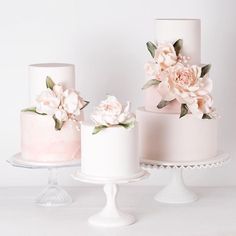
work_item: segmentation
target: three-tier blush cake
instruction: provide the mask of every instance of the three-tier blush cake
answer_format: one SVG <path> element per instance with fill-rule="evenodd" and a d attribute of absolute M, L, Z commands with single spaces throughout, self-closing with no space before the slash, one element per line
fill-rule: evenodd
<path fill-rule="evenodd" d="M 210 65 L 201 65 L 201 29 L 200 20 L 196 19 L 157 19 L 155 22 L 155 43 L 148 42 L 147 47 L 153 59 L 145 64 L 145 70 L 148 78 L 143 88 L 145 95 L 145 106 L 137 110 L 137 118 L 139 125 L 139 154 L 142 159 L 147 160 L 152 160 L 180 162 L 187 161 L 196 161 L 210 159 L 217 155 L 217 136 L 218 120 L 212 104 L 211 89 L 212 91 L 212 81 L 209 76 Z"/>
<path fill-rule="evenodd" d="M 82 122 L 81 127 L 81 133 L 82 137 L 81 144 L 81 172 L 85 175 L 98 178 L 130 178 L 134 177 L 138 174 L 140 174 L 140 168 L 137 150 L 137 142 L 138 132 L 134 114 L 130 112 L 130 106 L 129 102 L 124 108 L 122 105 L 114 96 L 108 96 L 106 100 L 102 101 L 90 118 L 94 122 Z"/>
<path fill-rule="evenodd" d="M 84 101 L 75 90 L 75 79 L 74 66 L 70 64 L 60 64 L 51 63 L 47 64 L 37 64 L 29 66 L 30 102 L 31 107 L 21 111 L 21 146 L 22 158 L 29 161 L 40 162 L 50 162 L 67 161 L 80 158 L 80 131 L 79 122 L 83 120 L 83 113 L 82 109 L 86 106 L 88 102 Z"/>

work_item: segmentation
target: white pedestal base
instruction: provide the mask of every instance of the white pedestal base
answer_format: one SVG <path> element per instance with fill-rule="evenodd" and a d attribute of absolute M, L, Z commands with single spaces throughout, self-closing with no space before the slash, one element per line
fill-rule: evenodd
<path fill-rule="evenodd" d="M 134 217 L 125 213 L 121 212 L 118 208 L 117 203 L 117 199 L 116 201 L 118 191 L 118 187 L 116 184 L 110 183 L 104 185 L 104 190 L 106 197 L 107 201 L 105 206 L 102 211 L 89 218 L 89 223 L 96 226 L 107 227 L 117 227 L 124 226 L 132 224 L 136 221 Z"/>
<path fill-rule="evenodd" d="M 182 175 L 182 169 L 172 169 L 172 176 L 170 181 L 168 185 L 163 188 L 160 192 L 155 195 L 154 199 L 157 201 L 165 203 L 180 204 L 193 202 L 197 200 L 197 195 L 189 190 L 184 183 Z"/>
<path fill-rule="evenodd" d="M 170 182 L 160 192 L 155 195 L 154 199 L 160 202 L 174 204 L 181 204 L 193 202 L 197 200 L 197 195 L 189 190 L 184 183 L 182 172 L 185 169 L 198 169 L 207 168 L 220 167 L 228 161 L 229 161 L 229 154 L 223 152 L 219 152 L 217 156 L 210 158 L 207 160 L 198 161 L 180 162 L 169 162 L 154 160 L 143 159 L 141 162 L 142 166 L 147 168 L 166 169 L 171 169 L 172 175 Z"/>
<path fill-rule="evenodd" d="M 150 174 L 140 168 L 140 172 L 136 175 L 132 177 L 128 178 L 110 179 L 112 178 L 100 179 L 92 176 L 88 176 L 84 174 L 79 171 L 73 175 L 73 178 L 80 181 L 88 183 L 100 184 L 104 185 L 103 189 L 106 197 L 106 204 L 104 208 L 98 213 L 90 217 L 88 221 L 91 225 L 103 227 L 118 227 L 130 225 L 136 222 L 136 220 L 134 216 L 125 213 L 121 211 L 118 207 L 117 200 L 118 188 L 118 184 L 129 183 L 139 181 L 145 178 Z"/>

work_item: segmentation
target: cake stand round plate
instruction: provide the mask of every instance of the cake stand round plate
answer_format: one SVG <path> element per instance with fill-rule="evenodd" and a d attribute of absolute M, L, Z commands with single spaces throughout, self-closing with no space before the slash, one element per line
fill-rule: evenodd
<path fill-rule="evenodd" d="M 36 199 L 35 202 L 38 205 L 48 207 L 63 206 L 72 203 L 72 199 L 70 195 L 61 187 L 58 184 L 57 174 L 57 170 L 58 168 L 62 168 L 78 166 L 80 165 L 80 160 L 76 160 L 61 162 L 36 162 L 24 160 L 21 155 L 21 153 L 17 153 L 7 160 L 12 166 L 17 167 L 33 169 L 49 169 L 48 184 L 46 187 L 40 194 Z"/>
<path fill-rule="evenodd" d="M 23 159 L 21 153 L 18 153 L 14 155 L 7 161 L 12 165 L 17 167 L 34 168 L 57 168 L 64 167 L 79 166 L 80 164 L 80 159 L 78 160 L 75 159 L 67 161 L 49 162 L 42 162 L 30 161 Z"/>
<path fill-rule="evenodd" d="M 150 160 L 142 160 L 141 163 L 142 167 L 150 169 L 155 169 L 153 168 L 162 169 L 172 169 L 172 176 L 170 182 L 159 192 L 155 195 L 154 199 L 160 202 L 174 204 L 180 204 L 189 203 L 194 201 L 198 198 L 196 194 L 187 188 L 184 182 L 183 177 L 183 169 L 197 169 L 208 168 L 219 167 L 226 163 L 229 159 L 229 154 L 222 152 L 221 151 L 218 155 L 213 158 L 207 160 L 187 162 L 169 162 Z"/>
<path fill-rule="evenodd" d="M 104 192 L 106 196 L 106 204 L 104 208 L 100 212 L 89 218 L 88 222 L 93 225 L 103 227 L 117 227 L 126 226 L 135 223 L 135 217 L 129 214 L 123 212 L 118 208 L 117 201 L 118 188 L 118 184 L 122 184 L 134 182 L 139 181 L 147 177 L 150 174 L 146 171 L 141 169 L 140 172 L 135 175 L 128 178 L 99 178 L 93 176 L 89 176 L 84 174 L 79 171 L 76 172 L 73 176 L 74 179 L 83 182 L 97 184 L 104 184 Z"/>

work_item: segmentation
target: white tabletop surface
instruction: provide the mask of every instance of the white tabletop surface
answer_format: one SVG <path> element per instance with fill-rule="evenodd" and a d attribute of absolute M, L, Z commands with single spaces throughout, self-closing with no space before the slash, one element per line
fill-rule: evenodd
<path fill-rule="evenodd" d="M 109 229 L 90 226 L 87 222 L 87 218 L 100 210 L 105 202 L 104 195 L 100 186 L 88 187 L 78 187 L 66 188 L 72 196 L 75 202 L 67 207 L 51 208 L 38 207 L 32 203 L 36 195 L 42 189 L 38 187 L 18 187 L 0 188 L 0 236 L 89 236 L 191 236 L 236 236 L 236 187 L 218 188 L 194 188 L 194 191 L 201 197 L 198 201 L 190 204 L 182 205 L 168 205 L 159 203 L 153 200 L 153 197 L 159 188 L 155 187 L 151 187 L 129 186 L 121 186 L 118 199 L 119 204 L 122 209 L 135 215 L 138 220 L 134 225 L 118 228 Z"/>

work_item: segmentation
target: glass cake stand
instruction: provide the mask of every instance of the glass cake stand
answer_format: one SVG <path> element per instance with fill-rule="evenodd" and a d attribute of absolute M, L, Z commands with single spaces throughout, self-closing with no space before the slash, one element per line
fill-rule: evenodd
<path fill-rule="evenodd" d="M 7 160 L 8 164 L 9 162 L 12 166 L 17 167 L 32 169 L 48 169 L 49 173 L 48 178 L 48 183 L 44 190 L 38 196 L 35 201 L 36 204 L 41 206 L 50 207 L 63 206 L 72 203 L 72 199 L 70 195 L 58 184 L 57 172 L 58 168 L 63 168 L 79 166 L 80 164 L 80 160 L 75 160 L 64 162 L 52 162 L 48 163 L 42 162 L 33 162 L 22 159 L 21 154 L 22 153 L 17 153 L 9 159 Z"/>
<path fill-rule="evenodd" d="M 92 216 L 87 221 L 92 225 L 103 227 L 117 227 L 126 226 L 135 223 L 136 220 L 134 216 L 128 214 L 120 210 L 118 207 L 117 201 L 118 187 L 119 184 L 125 184 L 133 182 L 139 181 L 149 176 L 148 172 L 142 169 L 136 175 L 129 178 L 116 178 L 110 179 L 112 178 L 99 178 L 83 174 L 80 170 L 75 173 L 72 177 L 76 180 L 78 180 L 82 182 L 89 183 L 104 185 L 103 189 L 106 196 L 106 203 L 104 208 L 98 213 Z"/>
<path fill-rule="evenodd" d="M 150 169 L 172 169 L 172 175 L 170 180 L 168 184 L 159 192 L 155 195 L 154 200 L 164 203 L 176 204 L 180 204 L 189 203 L 197 200 L 198 197 L 195 193 L 188 189 L 184 182 L 183 175 L 183 169 L 198 169 L 207 168 L 220 167 L 229 160 L 229 154 L 222 152 L 215 157 L 208 160 L 203 161 L 183 162 L 169 162 L 149 160 L 142 160 L 141 163 L 142 167 Z"/>

